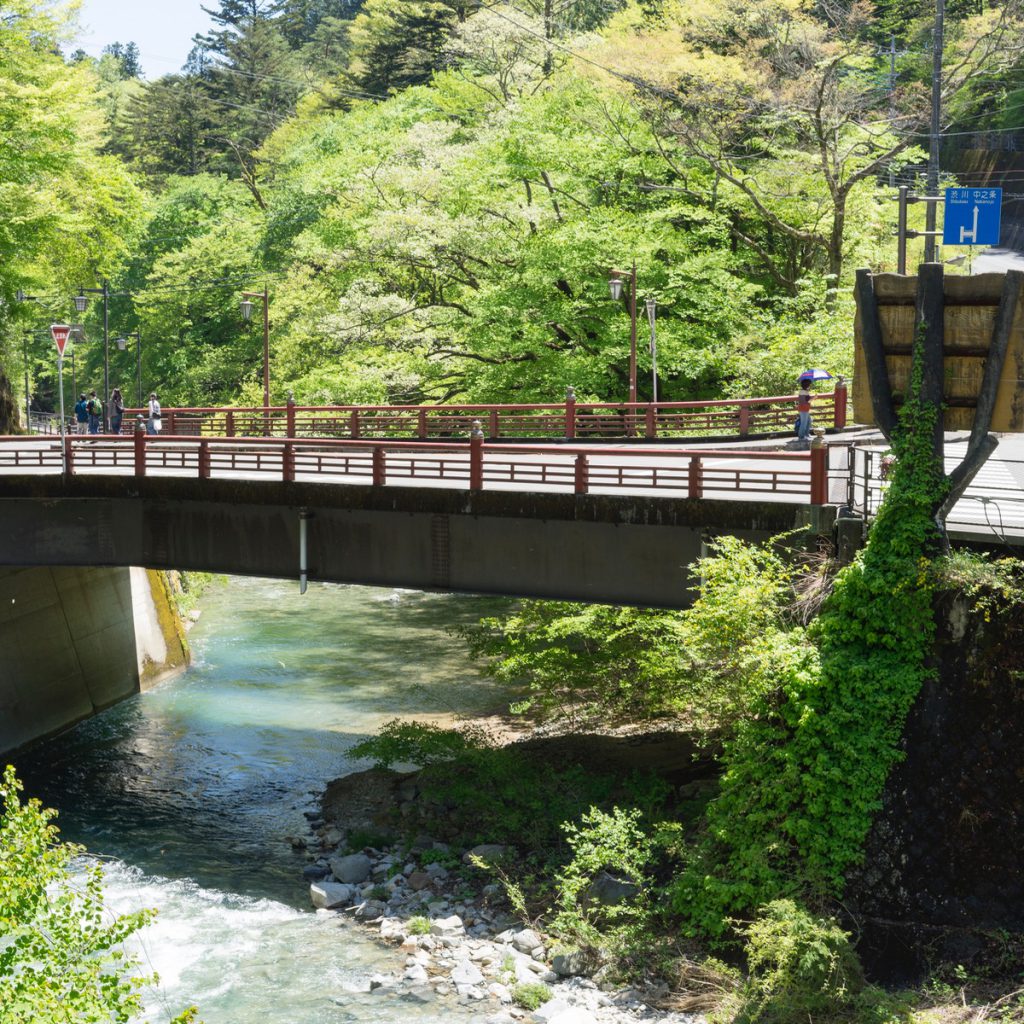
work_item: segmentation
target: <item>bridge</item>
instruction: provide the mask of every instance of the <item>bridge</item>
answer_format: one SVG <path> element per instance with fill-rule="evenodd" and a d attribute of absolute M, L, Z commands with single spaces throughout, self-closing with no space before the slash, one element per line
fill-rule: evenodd
<path fill-rule="evenodd" d="M 707 537 L 724 531 L 757 540 L 827 517 L 831 485 L 845 493 L 843 480 L 830 482 L 827 451 L 754 451 L 687 442 L 687 437 L 744 439 L 792 428 L 796 396 L 654 405 L 581 404 L 569 393 L 565 403 L 541 405 L 383 407 L 166 409 L 160 435 L 146 435 L 128 413 L 122 435 L 0 438 L 0 505 L 8 528 L 0 538 L 0 565 L 138 565 L 338 582 L 681 607 L 693 598 L 686 567 L 701 555 Z M 819 401 L 820 423 L 845 423 L 845 387 Z"/>
<path fill-rule="evenodd" d="M 337 582 L 679 607 L 693 598 L 686 567 L 701 555 L 708 538 L 724 532 L 756 540 L 804 526 L 829 535 L 839 506 L 872 515 L 886 487 L 882 445 L 846 433 L 798 452 L 751 443 L 760 427 L 790 422 L 795 395 L 714 403 L 678 403 L 668 406 L 562 406 L 380 407 L 167 410 L 165 433 L 89 436 L 0 438 L 0 502 L 8 529 L 0 539 L 0 565 L 137 565 Z M 1023 495 L 1011 460 L 988 467 L 951 517 L 954 537 L 1000 543 L 1024 542 Z M 839 390 L 827 398 L 832 421 L 845 422 L 845 395 Z M 732 441 L 700 442 L 701 433 L 732 429 Z M 564 431 L 558 443 L 530 440 L 544 430 Z M 515 431 L 526 440 L 492 439 Z"/>

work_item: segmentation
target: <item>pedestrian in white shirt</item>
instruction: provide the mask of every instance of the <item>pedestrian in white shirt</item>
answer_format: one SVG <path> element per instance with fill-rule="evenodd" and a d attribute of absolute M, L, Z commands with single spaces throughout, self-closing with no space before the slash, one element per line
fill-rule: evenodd
<path fill-rule="evenodd" d="M 147 434 L 153 435 L 159 433 L 161 429 L 162 417 L 161 407 L 155 392 L 150 394 L 148 406 Z"/>

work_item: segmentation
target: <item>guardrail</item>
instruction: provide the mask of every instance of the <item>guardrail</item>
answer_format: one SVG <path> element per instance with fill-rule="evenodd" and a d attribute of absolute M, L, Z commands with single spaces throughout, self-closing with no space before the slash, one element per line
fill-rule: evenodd
<path fill-rule="evenodd" d="M 822 445 L 803 452 L 756 452 L 732 450 L 607 448 L 493 444 L 478 436 L 467 442 L 442 444 L 405 441 L 254 438 L 237 439 L 147 435 L 139 428 L 134 435 L 69 435 L 61 442 L 0 436 L 0 473 L 68 472 L 145 476 L 152 473 L 205 479 L 220 478 L 267 479 L 381 486 L 398 483 L 452 484 L 471 490 L 553 488 L 571 493 L 640 491 L 675 497 L 755 498 L 776 495 L 816 504 L 828 503 L 828 448 Z"/>
<path fill-rule="evenodd" d="M 355 439 L 414 438 L 419 440 L 450 439 L 469 434 L 477 420 L 488 439 L 596 439 L 629 438 L 642 439 L 731 436 L 742 438 L 755 434 L 791 433 L 795 424 L 797 395 L 787 395 L 740 399 L 650 404 L 580 403 L 571 394 L 564 403 L 420 406 L 297 406 L 249 407 L 163 408 L 162 433 L 166 435 L 222 437 L 271 436 L 292 438 L 325 437 Z M 847 422 L 847 389 L 841 378 L 834 392 L 814 395 L 812 407 L 815 426 L 842 429 Z M 127 409 L 122 430 L 129 434 L 138 416 L 146 417 L 146 409 Z"/>
<path fill-rule="evenodd" d="M 1024 462 L 1016 459 L 1001 458 L 998 448 L 979 473 L 947 517 L 946 524 L 962 533 L 990 536 L 1007 544 L 1019 544 L 1024 533 Z M 876 515 L 884 498 L 895 461 L 888 444 L 854 445 L 850 450 L 847 466 L 847 482 L 850 506 L 869 520 Z M 963 458 L 966 442 L 947 442 L 946 473 L 950 472 Z"/>

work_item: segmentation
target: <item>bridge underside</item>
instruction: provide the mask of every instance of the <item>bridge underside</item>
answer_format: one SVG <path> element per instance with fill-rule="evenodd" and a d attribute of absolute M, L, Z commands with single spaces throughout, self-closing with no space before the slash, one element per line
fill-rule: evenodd
<path fill-rule="evenodd" d="M 700 555 L 702 541 L 721 533 L 759 540 L 808 522 L 806 505 L 775 502 L 649 499 L 643 497 L 502 492 L 392 487 L 366 487 L 223 480 L 203 481 L 199 499 L 197 482 L 180 478 L 7 477 L 0 488 L 0 566 L 139 566 L 282 578 L 299 577 L 300 519 L 307 515 L 309 579 L 318 581 L 683 608 L 693 599 L 687 565 Z"/>

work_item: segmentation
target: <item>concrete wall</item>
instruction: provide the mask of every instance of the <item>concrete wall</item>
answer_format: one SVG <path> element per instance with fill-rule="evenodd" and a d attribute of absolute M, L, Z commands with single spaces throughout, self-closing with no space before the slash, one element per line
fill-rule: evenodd
<path fill-rule="evenodd" d="M 137 568 L 0 568 L 0 755 L 58 732 L 187 665 L 187 649 L 179 636 L 176 620 L 162 576 Z"/>

